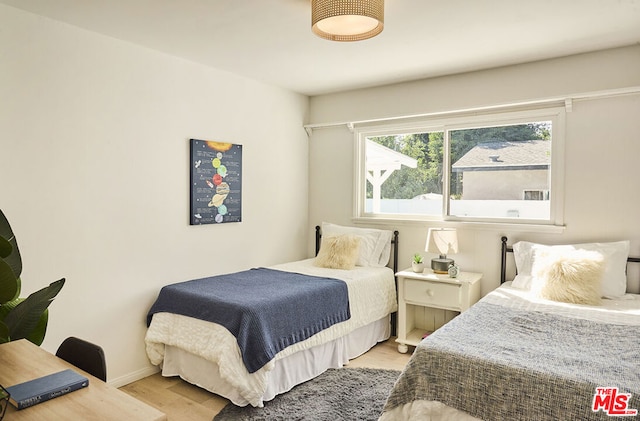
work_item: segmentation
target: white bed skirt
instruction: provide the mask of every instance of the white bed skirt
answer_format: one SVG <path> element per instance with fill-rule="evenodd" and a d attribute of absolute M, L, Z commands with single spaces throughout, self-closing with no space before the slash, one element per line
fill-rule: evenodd
<path fill-rule="evenodd" d="M 296 385 L 312 379 L 330 368 L 338 368 L 344 366 L 348 361 L 361 355 L 379 342 L 387 340 L 390 336 L 390 315 L 357 329 L 345 336 L 324 344 L 313 347 L 293 354 L 276 361 L 274 369 L 267 374 L 267 388 L 262 398 L 262 402 L 271 400 L 277 395 L 288 391 Z M 217 364 L 173 346 L 166 345 L 162 368 L 162 376 L 179 376 L 186 381 L 226 398 L 238 406 L 245 406 L 249 404 L 234 387 L 220 377 L 219 370 Z"/>

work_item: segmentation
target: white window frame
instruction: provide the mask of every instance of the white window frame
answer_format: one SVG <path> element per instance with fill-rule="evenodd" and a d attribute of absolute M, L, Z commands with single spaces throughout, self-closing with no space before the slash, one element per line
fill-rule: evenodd
<path fill-rule="evenodd" d="M 410 118 L 405 121 L 396 118 L 390 122 L 382 122 L 354 127 L 354 172 L 354 220 L 371 222 L 382 221 L 410 222 L 441 221 L 446 223 L 487 224 L 502 227 L 508 226 L 517 227 L 537 227 L 564 228 L 564 166 L 565 108 L 560 106 L 550 106 L 541 108 L 512 111 L 498 111 L 475 113 L 457 113 L 448 117 L 439 117 Z M 538 219 L 534 220 L 505 218 L 465 217 L 450 215 L 449 194 L 449 183 L 443 183 L 443 207 L 441 215 L 436 217 L 424 215 L 365 213 L 366 172 L 365 165 L 365 143 L 367 137 L 381 136 L 405 133 L 422 133 L 438 131 L 444 132 L 444 158 L 443 167 L 445 179 L 450 180 L 450 131 L 469 129 L 478 127 L 497 126 L 533 122 L 532 121 L 552 121 L 552 139 L 550 181 L 550 214 L 547 220 Z"/>

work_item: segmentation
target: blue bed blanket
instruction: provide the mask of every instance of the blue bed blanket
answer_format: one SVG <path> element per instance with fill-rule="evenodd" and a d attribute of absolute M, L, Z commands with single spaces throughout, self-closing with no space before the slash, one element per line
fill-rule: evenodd
<path fill-rule="evenodd" d="M 350 315 L 347 285 L 344 281 L 264 268 L 256 268 L 250 270 L 173 284 L 163 287 L 147 315 L 147 327 L 151 322 L 153 314 L 161 312 L 173 313 L 217 323 L 229 330 L 237 339 L 244 364 L 250 373 L 255 372 L 275 357 L 278 352 L 291 345 L 300 342 L 333 325 L 348 320 Z"/>

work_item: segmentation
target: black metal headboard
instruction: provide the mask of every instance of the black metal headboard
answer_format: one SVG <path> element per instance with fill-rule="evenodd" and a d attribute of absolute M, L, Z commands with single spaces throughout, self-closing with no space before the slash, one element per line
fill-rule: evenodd
<path fill-rule="evenodd" d="M 513 252 L 513 248 L 507 245 L 507 237 L 502 235 L 501 240 L 501 268 L 500 277 L 501 275 L 500 282 L 502 285 L 506 280 L 506 260 L 508 252 Z M 628 257 L 627 262 L 633 262 L 640 263 L 640 257 Z"/>
<path fill-rule="evenodd" d="M 393 233 L 391 243 L 393 246 L 393 258 L 392 267 L 394 274 L 398 272 L 398 243 L 399 233 L 396 229 Z M 321 239 L 322 235 L 320 226 L 315 226 L 315 254 L 317 255 L 320 249 Z"/>
<path fill-rule="evenodd" d="M 392 269 L 394 274 L 394 278 L 396 278 L 396 293 L 397 291 L 397 279 L 395 275 L 398 271 L 398 245 L 399 233 L 396 229 L 393 233 L 391 243 L 393 247 L 393 256 Z M 315 226 L 315 254 L 317 255 L 320 249 L 321 239 L 322 235 L 320 226 Z M 391 313 L 391 335 L 396 337 L 397 333 L 397 312 Z"/>
<path fill-rule="evenodd" d="M 506 264 L 507 252 L 513 252 L 513 248 L 507 245 L 507 237 L 502 235 L 501 240 L 501 261 L 500 284 L 506 282 Z"/>

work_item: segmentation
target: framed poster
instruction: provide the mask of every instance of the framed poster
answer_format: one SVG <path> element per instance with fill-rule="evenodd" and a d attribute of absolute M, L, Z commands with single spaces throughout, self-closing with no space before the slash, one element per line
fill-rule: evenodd
<path fill-rule="evenodd" d="M 191 185 L 190 194 L 190 225 L 236 222 L 241 222 L 241 194 L 242 186 L 241 182 L 242 168 L 242 145 L 205 140 L 191 139 L 190 150 Z"/>

